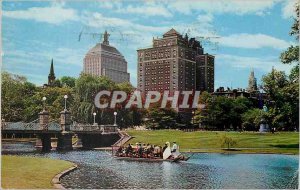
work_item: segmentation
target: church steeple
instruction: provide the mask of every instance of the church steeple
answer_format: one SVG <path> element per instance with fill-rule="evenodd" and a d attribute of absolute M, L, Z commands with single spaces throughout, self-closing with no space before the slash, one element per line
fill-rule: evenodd
<path fill-rule="evenodd" d="M 105 29 L 104 37 L 103 44 L 108 45 L 109 45 L 109 43 L 108 39 L 110 35 Z"/>
<path fill-rule="evenodd" d="M 54 71 L 53 60 L 52 58 L 51 63 L 50 72 L 48 76 L 48 86 L 53 86 L 54 84 L 55 79 L 56 79 Z"/>
<path fill-rule="evenodd" d="M 249 77 L 248 84 L 248 90 L 249 92 L 253 92 L 258 90 L 257 85 L 257 79 L 256 79 L 254 74 L 254 70 L 252 69 Z"/>

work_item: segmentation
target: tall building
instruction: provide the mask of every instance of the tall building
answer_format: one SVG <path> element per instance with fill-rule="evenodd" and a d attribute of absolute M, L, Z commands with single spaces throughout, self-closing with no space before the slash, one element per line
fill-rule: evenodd
<path fill-rule="evenodd" d="M 48 86 L 54 86 L 55 79 L 56 79 L 54 71 L 53 60 L 52 58 L 51 63 L 50 72 L 48 76 Z"/>
<path fill-rule="evenodd" d="M 203 49 L 199 41 L 195 40 L 195 38 L 188 38 L 187 33 L 184 37 L 172 28 L 172 29 L 164 34 L 162 38 L 153 39 L 153 47 L 137 50 L 138 58 L 138 75 L 137 88 L 144 93 L 148 91 L 160 91 L 169 90 L 171 93 L 175 91 L 194 90 L 199 90 L 213 92 L 214 88 L 214 56 L 207 54 L 203 54 Z"/>
<path fill-rule="evenodd" d="M 123 55 L 114 47 L 110 45 L 109 44 L 109 35 L 106 30 L 104 34 L 104 39 L 102 43 L 97 43 L 93 48 L 89 50 L 84 59 L 84 68 L 83 72 L 89 74 L 99 76 L 107 76 L 113 81 L 117 83 L 125 82 L 129 82 L 130 78 L 130 74 L 128 73 L 127 72 L 127 63 Z"/>
<path fill-rule="evenodd" d="M 214 56 L 207 54 L 202 54 L 204 55 L 200 55 L 196 56 L 196 74 L 197 72 L 196 79 L 197 83 L 196 84 L 196 89 L 201 91 L 214 92 Z"/>
<path fill-rule="evenodd" d="M 248 84 L 248 89 L 246 89 L 250 92 L 254 92 L 258 91 L 257 84 L 257 79 L 256 79 L 254 74 L 254 70 L 252 69 L 249 77 Z"/>

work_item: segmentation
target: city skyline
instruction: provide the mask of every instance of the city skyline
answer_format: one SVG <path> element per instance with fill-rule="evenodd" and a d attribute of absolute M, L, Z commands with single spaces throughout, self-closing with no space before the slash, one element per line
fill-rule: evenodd
<path fill-rule="evenodd" d="M 30 82 L 40 85 L 44 84 L 47 80 L 51 59 L 53 58 L 57 78 L 64 76 L 78 77 L 79 73 L 83 70 L 82 65 L 86 52 L 97 43 L 102 41 L 101 36 L 92 33 L 100 33 L 107 29 L 112 35 L 110 43 L 118 49 L 124 56 L 128 63 L 128 71 L 131 76 L 130 81 L 135 87 L 137 79 L 137 63 L 136 50 L 150 45 L 154 36 L 160 36 L 172 27 L 183 34 L 188 33 L 189 37 L 214 36 L 210 40 L 219 44 L 203 44 L 206 53 L 215 54 L 215 89 L 221 86 L 238 87 L 246 88 L 248 84 L 248 76 L 253 67 L 259 85 L 261 76 L 271 71 L 273 65 L 278 70 L 289 71 L 290 66 L 281 64 L 279 60 L 280 52 L 295 42 L 288 34 L 293 21 L 291 17 L 293 12 L 293 1 L 238 2 L 240 1 L 213 1 L 217 6 L 210 6 L 209 1 L 196 2 L 188 1 L 184 9 L 180 9 L 180 1 L 165 3 L 156 1 L 140 3 L 113 1 L 115 2 L 90 1 L 86 5 L 82 2 L 10 2 L 4 1 L 2 5 L 3 13 L 3 32 L 2 36 L 3 44 L 3 62 L 2 69 L 9 72 L 26 76 Z M 224 9 L 226 3 L 232 5 Z M 218 9 L 218 5 L 223 5 L 222 9 Z M 59 14 L 65 14 L 62 19 Z M 252 4 L 246 7 L 245 3 Z"/>

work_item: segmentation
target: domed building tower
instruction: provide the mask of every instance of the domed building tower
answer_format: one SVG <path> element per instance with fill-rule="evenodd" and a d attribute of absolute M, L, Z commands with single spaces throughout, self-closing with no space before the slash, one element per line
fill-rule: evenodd
<path fill-rule="evenodd" d="M 93 48 L 89 50 L 84 59 L 84 68 L 83 72 L 89 74 L 96 76 L 106 76 L 116 83 L 127 82 L 129 82 L 130 78 L 130 74 L 128 73 L 127 72 L 127 62 L 122 54 L 114 47 L 109 45 L 109 34 L 105 30 L 103 42 L 101 43 L 97 43 Z"/>

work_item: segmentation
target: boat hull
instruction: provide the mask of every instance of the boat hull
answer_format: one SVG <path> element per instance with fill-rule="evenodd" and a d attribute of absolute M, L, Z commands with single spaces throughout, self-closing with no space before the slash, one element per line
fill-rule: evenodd
<path fill-rule="evenodd" d="M 163 161 L 170 162 L 178 162 L 185 161 L 187 160 L 173 159 L 169 159 L 153 158 L 142 158 L 126 157 L 120 157 L 114 156 L 115 159 L 121 160 L 136 161 L 152 162 L 165 162 Z"/>

